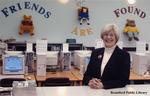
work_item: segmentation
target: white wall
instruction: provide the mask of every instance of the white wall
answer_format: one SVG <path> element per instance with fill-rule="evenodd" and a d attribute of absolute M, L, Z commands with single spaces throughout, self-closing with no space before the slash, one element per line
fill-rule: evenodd
<path fill-rule="evenodd" d="M 9 38 L 11 37 L 16 38 L 17 41 L 31 41 L 35 42 L 36 39 L 47 38 L 49 42 L 54 43 L 61 43 L 65 42 L 66 38 L 76 38 L 78 43 L 83 43 L 88 46 L 93 46 L 95 40 L 99 38 L 99 35 L 101 27 L 108 23 L 116 23 L 119 27 L 120 28 L 121 40 L 123 40 L 124 46 L 135 46 L 135 41 L 130 42 L 129 43 L 127 39 L 122 33 L 123 28 L 126 22 L 126 19 L 130 18 L 134 18 L 136 22 L 136 24 L 140 31 L 140 35 L 139 36 L 140 40 L 144 40 L 145 41 L 150 42 L 149 36 L 150 34 L 149 30 L 150 18 L 150 13 L 149 8 L 150 0 L 137 0 L 136 6 L 135 7 L 140 9 L 146 13 L 146 17 L 143 19 L 136 15 L 127 13 L 127 14 L 122 15 L 118 18 L 117 19 L 113 11 L 116 9 L 125 7 L 126 9 L 128 5 L 125 1 L 126 0 L 84 0 L 87 1 L 82 4 L 86 6 L 89 8 L 90 22 L 91 23 L 89 27 L 93 29 L 92 30 L 93 34 L 85 36 L 81 36 L 71 33 L 77 25 L 78 27 L 79 25 L 77 19 L 77 9 L 76 0 L 71 0 L 66 4 L 62 4 L 60 3 L 56 0 L 8 0 L 1 0 L 0 3 L 0 10 L 1 10 L 5 9 L 3 8 L 8 7 L 17 3 L 23 4 L 26 1 L 31 1 L 29 2 L 38 4 L 46 9 L 52 13 L 50 17 L 48 18 L 43 18 L 45 17 L 37 12 L 31 10 L 23 9 L 12 14 L 11 14 L 6 18 L 2 12 L 2 11 L 0 13 L 0 38 Z M 19 29 L 19 25 L 22 19 L 23 15 L 32 15 L 35 29 L 35 35 L 33 36 L 28 35 L 30 34 L 25 34 L 21 36 L 18 33 Z"/>

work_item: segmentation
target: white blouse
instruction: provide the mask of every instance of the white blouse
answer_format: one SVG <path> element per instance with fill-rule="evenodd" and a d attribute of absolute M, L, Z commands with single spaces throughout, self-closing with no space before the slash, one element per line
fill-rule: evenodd
<path fill-rule="evenodd" d="M 110 48 L 106 48 L 105 46 L 104 54 L 101 66 L 101 77 L 102 75 L 106 65 L 112 54 L 116 46 L 116 45 Z"/>

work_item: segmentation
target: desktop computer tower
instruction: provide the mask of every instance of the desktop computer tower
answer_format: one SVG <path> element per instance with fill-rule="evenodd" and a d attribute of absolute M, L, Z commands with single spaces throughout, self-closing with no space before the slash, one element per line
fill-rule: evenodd
<path fill-rule="evenodd" d="M 37 73 L 36 71 L 37 75 L 38 76 L 46 76 L 46 65 L 47 61 L 46 54 L 37 54 L 37 63 L 36 61 L 37 65 Z"/>
<path fill-rule="evenodd" d="M 60 52 L 59 60 L 61 68 L 61 70 L 70 70 L 71 68 L 71 52 Z"/>
<path fill-rule="evenodd" d="M 150 51 L 146 51 L 148 52 L 146 53 L 148 58 L 147 57 L 148 61 L 148 71 L 150 74 Z"/>
<path fill-rule="evenodd" d="M 25 64 L 28 70 L 27 69 L 27 73 L 33 73 L 34 69 L 33 66 L 34 68 L 34 52 L 26 52 L 25 54 L 26 58 L 25 62 L 26 60 L 26 64 Z"/>

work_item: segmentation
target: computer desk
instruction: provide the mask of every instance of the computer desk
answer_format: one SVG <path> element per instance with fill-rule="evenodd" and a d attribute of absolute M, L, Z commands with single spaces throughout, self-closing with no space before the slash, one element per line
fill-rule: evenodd
<path fill-rule="evenodd" d="M 141 75 L 139 75 L 135 73 L 134 73 L 131 69 L 130 74 L 129 80 L 135 81 L 142 80 L 150 80 L 150 75 L 149 77 L 145 77 Z M 82 76 L 79 72 L 79 70 L 75 69 L 70 71 L 72 72 L 72 73 L 77 79 L 78 77 L 78 81 L 80 82 L 80 85 L 82 85 L 83 75 Z"/>
<path fill-rule="evenodd" d="M 88 86 L 74 86 L 58 87 L 38 87 L 36 88 L 37 94 L 37 96 L 150 96 L 150 85 L 148 84 L 145 84 L 141 85 L 127 85 L 127 86 L 122 88 L 106 89 L 92 89 Z"/>
<path fill-rule="evenodd" d="M 36 80 L 38 84 L 38 86 L 41 86 L 42 82 L 46 80 L 46 78 L 56 78 L 65 77 L 69 78 L 69 79 L 73 84 L 71 85 L 77 85 L 77 83 L 75 82 L 79 81 L 77 77 L 75 77 L 71 71 L 60 71 L 56 72 L 48 72 L 47 71 L 46 76 L 39 76 L 35 75 Z"/>
<path fill-rule="evenodd" d="M 150 80 L 150 76 L 148 77 L 144 77 L 143 75 L 139 75 L 135 73 L 131 70 L 130 73 L 130 80 Z"/>
<path fill-rule="evenodd" d="M 24 78 L 27 80 L 35 80 L 36 81 L 34 73 L 29 73 L 25 75 L 24 74 Z"/>
<path fill-rule="evenodd" d="M 42 82 L 46 80 L 46 78 L 55 78 L 59 77 L 57 78 L 61 77 L 65 77 L 69 78 L 69 79 L 72 83 L 72 85 L 77 85 L 77 82 L 79 82 L 79 85 L 82 85 L 83 75 L 81 74 L 80 73 L 78 69 L 72 69 L 69 71 L 64 71 L 60 72 L 62 71 L 56 72 L 48 72 L 47 71 L 46 76 L 37 76 L 35 75 L 36 80 L 38 84 L 36 85 L 41 86 Z M 139 75 L 135 73 L 134 74 L 131 70 L 130 73 L 129 81 L 130 80 L 134 81 L 143 80 L 150 80 L 150 77 L 145 77 L 141 75 Z"/>

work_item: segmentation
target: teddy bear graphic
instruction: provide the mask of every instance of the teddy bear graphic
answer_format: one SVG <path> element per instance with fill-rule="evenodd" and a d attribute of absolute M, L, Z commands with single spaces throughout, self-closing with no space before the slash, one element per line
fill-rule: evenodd
<path fill-rule="evenodd" d="M 127 22 L 123 30 L 123 31 L 127 36 L 129 41 L 132 41 L 133 39 L 137 41 L 139 41 L 139 40 L 138 36 L 139 32 L 138 28 L 136 27 L 135 20 L 133 20 L 127 19 Z"/>
<path fill-rule="evenodd" d="M 30 35 L 34 35 L 33 31 L 34 29 L 32 18 L 32 16 L 30 16 L 24 15 L 23 18 L 22 23 L 21 21 L 19 33 L 21 35 L 26 32 L 30 33 Z"/>

